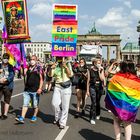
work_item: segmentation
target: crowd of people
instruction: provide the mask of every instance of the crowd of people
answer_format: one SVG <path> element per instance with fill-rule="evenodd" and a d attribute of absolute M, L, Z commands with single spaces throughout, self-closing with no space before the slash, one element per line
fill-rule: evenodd
<path fill-rule="evenodd" d="M 53 90 L 52 100 L 52 104 L 54 111 L 54 119 L 53 123 L 58 124 L 60 129 L 64 129 L 67 123 L 70 101 L 72 93 L 72 86 L 76 87 L 75 88 L 75 92 L 77 99 L 77 106 L 75 116 L 76 119 L 82 115 L 85 115 L 86 100 L 89 96 L 91 100 L 89 119 L 91 124 L 94 125 L 96 124 L 96 119 L 99 120 L 101 112 L 101 107 L 100 103 L 102 95 L 106 95 L 105 100 L 106 108 L 109 112 L 113 114 L 115 137 L 116 135 L 116 140 L 120 140 L 120 127 L 123 123 L 125 130 L 125 134 L 126 140 L 131 140 L 131 136 L 132 132 L 131 123 L 135 121 L 137 112 L 137 107 L 131 114 L 135 112 L 135 116 L 131 117 L 131 119 L 127 119 L 130 114 L 122 111 L 124 107 L 126 109 L 128 104 L 126 103 L 129 99 L 133 109 L 134 104 L 138 107 L 140 104 L 140 65 L 136 65 L 130 60 L 124 61 L 122 62 L 115 59 L 110 60 L 109 64 L 103 63 L 102 59 L 98 57 L 92 59 L 92 65 L 88 66 L 84 58 L 81 58 L 78 62 L 77 60 L 73 61 L 68 56 L 67 58 L 61 57 L 56 57 L 55 61 L 50 61 L 46 64 L 39 63 L 37 58 L 34 54 L 30 60 L 28 68 L 26 68 L 24 72 L 25 82 L 25 86 L 23 96 L 23 105 L 21 115 L 14 119 L 18 122 L 24 124 L 25 117 L 29 106 L 31 106 L 34 108 L 34 112 L 30 122 L 36 122 L 39 108 L 39 99 L 41 93 L 47 93 Z M 12 66 L 8 63 L 9 55 L 4 53 L 2 63 L 0 69 L 0 101 L 3 95 L 5 104 L 4 108 L 4 112 L 0 112 L 0 119 L 7 119 L 10 102 L 13 89 L 14 81 L 14 70 Z M 117 97 L 122 96 L 121 93 L 132 95 L 137 97 L 137 101 L 131 97 L 125 96 L 126 101 L 120 104 L 117 102 L 116 104 Z M 132 82 L 131 80 L 135 80 L 135 85 L 131 84 L 132 91 L 126 90 L 125 80 Z M 118 77 L 123 76 L 121 80 L 121 86 L 116 86 L 115 82 L 120 82 Z M 116 111 L 116 106 L 119 107 L 119 112 Z M 109 94 L 113 95 L 115 97 L 111 97 Z M 126 115 L 120 116 L 121 113 Z M 43 85 L 45 80 L 45 86 Z"/>

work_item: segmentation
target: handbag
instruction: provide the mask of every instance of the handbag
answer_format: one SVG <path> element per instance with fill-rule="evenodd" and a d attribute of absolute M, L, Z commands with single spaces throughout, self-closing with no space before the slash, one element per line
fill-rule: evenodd
<path fill-rule="evenodd" d="M 65 82 L 60 83 L 61 87 L 65 88 L 69 88 L 71 85 L 71 81 L 70 80 Z"/>
<path fill-rule="evenodd" d="M 78 85 L 79 81 L 79 76 L 74 75 L 71 79 L 72 85 L 74 86 Z"/>

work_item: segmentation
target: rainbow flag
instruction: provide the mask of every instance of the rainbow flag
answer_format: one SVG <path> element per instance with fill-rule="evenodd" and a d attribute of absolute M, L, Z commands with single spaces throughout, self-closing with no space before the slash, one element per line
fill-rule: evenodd
<path fill-rule="evenodd" d="M 109 83 L 107 93 L 105 100 L 106 108 L 112 111 L 113 114 L 121 120 L 126 121 L 134 122 L 136 118 L 136 115 L 138 111 L 138 109 L 140 105 L 140 79 L 134 75 L 130 74 L 125 74 L 119 73 L 114 76 L 113 77 Z"/>
<path fill-rule="evenodd" d="M 16 67 L 14 68 L 20 70 L 21 69 L 21 65 L 23 65 L 23 68 L 26 68 L 27 66 L 26 57 L 24 48 L 24 44 L 22 43 L 20 44 L 5 44 L 6 50 L 6 51 L 10 56 L 9 62 L 12 66 Z"/>
<path fill-rule="evenodd" d="M 8 38 L 6 28 L 6 26 L 4 24 L 2 31 L 2 39 L 5 40 Z"/>
<path fill-rule="evenodd" d="M 77 5 L 73 5 L 59 4 L 54 4 L 53 7 L 53 19 L 56 20 L 73 20 L 71 21 L 76 20 L 77 20 Z"/>

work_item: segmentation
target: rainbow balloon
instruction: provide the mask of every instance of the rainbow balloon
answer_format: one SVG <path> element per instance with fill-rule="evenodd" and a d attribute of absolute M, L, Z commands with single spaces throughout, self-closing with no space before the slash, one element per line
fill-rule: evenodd
<path fill-rule="evenodd" d="M 105 99 L 106 107 L 107 109 L 111 110 L 113 114 L 121 120 L 126 121 L 134 122 L 136 118 L 136 115 L 138 111 L 138 109 L 140 105 L 140 79 L 134 75 L 130 74 L 125 74 L 119 73 L 114 76 L 113 77 L 109 83 L 108 89 L 107 91 L 107 95 Z"/>

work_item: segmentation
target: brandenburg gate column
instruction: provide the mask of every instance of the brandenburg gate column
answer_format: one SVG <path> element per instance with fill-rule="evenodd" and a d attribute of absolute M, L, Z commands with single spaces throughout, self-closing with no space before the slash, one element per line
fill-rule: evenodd
<path fill-rule="evenodd" d="M 119 60 L 121 59 L 120 54 L 120 49 L 121 51 L 120 46 L 116 46 L 116 59 Z"/>
<path fill-rule="evenodd" d="M 110 46 L 108 44 L 107 49 L 107 60 L 109 63 L 110 59 Z"/>

